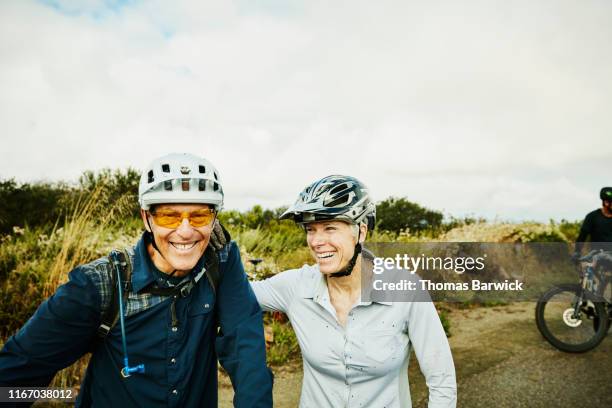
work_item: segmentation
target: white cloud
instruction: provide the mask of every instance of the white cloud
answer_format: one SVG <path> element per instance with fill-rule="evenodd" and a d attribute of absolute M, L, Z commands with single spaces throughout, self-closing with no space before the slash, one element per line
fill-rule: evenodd
<path fill-rule="evenodd" d="M 159 1 L 148 2 L 60 1 L 57 8 L 34 2 L 8 1 L 0 3 L 0 139 L 0 176 L 23 180 L 76 178 L 83 170 L 107 167 L 144 167 L 152 157 L 171 151 L 187 150 L 207 156 L 221 169 L 226 186 L 228 206 L 244 208 L 257 203 L 270 207 L 290 203 L 305 184 L 330 173 L 349 173 L 367 181 L 376 197 L 403 196 L 453 214 L 472 214 L 510 218 L 577 218 L 596 203 L 598 186 L 610 183 L 612 80 L 612 55 L 607 51 L 611 34 L 612 5 L 594 0 L 577 4 L 569 1 L 375 2 L 273 2 Z"/>

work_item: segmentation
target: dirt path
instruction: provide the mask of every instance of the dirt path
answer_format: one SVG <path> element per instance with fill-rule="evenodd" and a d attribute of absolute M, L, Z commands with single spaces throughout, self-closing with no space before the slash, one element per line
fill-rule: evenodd
<path fill-rule="evenodd" d="M 557 351 L 541 337 L 534 323 L 534 303 L 522 303 L 501 307 L 455 310 L 449 313 L 452 335 L 449 339 L 454 358 L 458 381 L 458 406 L 471 408 L 488 407 L 502 408 L 509 407 L 612 407 L 612 333 L 607 337 L 597 349 L 584 354 L 568 354 Z M 302 375 L 301 368 L 297 366 L 275 370 L 275 387 L 274 391 L 275 407 L 283 408 L 296 407 L 298 402 Z M 413 354 L 409 372 L 414 407 L 427 407 L 427 389 Z M 220 407 L 231 407 L 232 390 L 226 378 L 221 380 L 223 385 L 220 391 Z"/>

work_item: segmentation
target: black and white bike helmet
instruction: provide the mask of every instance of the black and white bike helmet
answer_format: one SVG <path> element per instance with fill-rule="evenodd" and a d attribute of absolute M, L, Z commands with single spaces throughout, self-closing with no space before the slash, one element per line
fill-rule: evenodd
<path fill-rule="evenodd" d="M 370 197 L 368 188 L 357 179 L 349 176 L 331 175 L 314 182 L 305 188 L 300 194 L 296 202 L 281 215 L 280 219 L 292 219 L 296 222 L 301 224 L 310 222 L 326 220 L 340 220 L 355 224 L 365 223 L 370 231 L 374 228 L 376 215 L 376 206 Z"/>
<path fill-rule="evenodd" d="M 142 173 L 139 186 L 139 202 L 142 209 L 149 210 L 152 205 L 159 204 L 186 203 L 191 204 L 208 204 L 218 211 L 222 208 L 224 197 L 222 185 L 216 168 L 206 159 L 187 153 L 169 154 L 153 160 Z"/>
<path fill-rule="evenodd" d="M 376 207 L 369 194 L 367 187 L 355 178 L 341 175 L 332 175 L 323 178 L 306 187 L 300 194 L 296 202 L 281 215 L 280 219 L 292 219 L 296 222 L 302 224 L 318 221 L 333 220 L 339 220 L 358 225 L 364 222 L 371 231 L 375 226 Z M 347 276 L 351 274 L 362 251 L 362 247 L 358 236 L 354 252 L 346 267 L 329 275 L 334 278 Z"/>

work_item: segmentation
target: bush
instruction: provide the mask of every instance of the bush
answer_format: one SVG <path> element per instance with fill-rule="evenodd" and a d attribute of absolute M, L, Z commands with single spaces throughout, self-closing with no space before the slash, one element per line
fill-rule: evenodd
<path fill-rule="evenodd" d="M 90 171 L 84 172 L 79 179 L 79 184 L 82 191 L 91 194 L 96 191 L 100 192 L 99 198 L 101 206 L 109 208 L 113 207 L 117 208 L 117 203 L 121 202 L 119 206 L 122 209 L 120 215 L 125 218 L 140 218 L 140 206 L 138 202 L 138 190 L 140 178 L 140 172 L 132 168 L 128 168 L 124 170 L 113 170 L 106 168 L 97 173 Z"/>
<path fill-rule="evenodd" d="M 290 324 L 291 323 L 282 323 L 274 320 L 270 323 L 271 329 L 272 327 L 273 340 L 267 352 L 267 360 L 270 365 L 281 365 L 290 361 L 296 359 L 300 356 L 299 347 L 295 333 Z"/>
<path fill-rule="evenodd" d="M 260 272 L 264 272 L 264 276 L 271 275 L 283 270 L 295 268 L 301 266 L 311 260 L 310 254 L 306 244 L 305 235 L 304 231 L 293 223 L 281 222 L 274 222 L 266 228 L 248 229 L 234 229 L 230 230 L 233 239 L 237 241 L 245 257 L 244 261 L 250 258 L 264 258 L 264 263 L 258 267 Z"/>
<path fill-rule="evenodd" d="M 16 331 L 34 312 L 42 300 L 46 274 L 50 268 L 52 263 L 49 252 L 58 251 L 56 240 L 50 240 L 46 234 L 42 233 L 40 229 L 25 228 L 17 231 L 16 235 L 6 235 L 2 238 L 0 248 L 0 337 L 4 338 Z"/>
<path fill-rule="evenodd" d="M 273 210 L 267 209 L 264 210 L 260 205 L 256 205 L 245 212 L 242 213 L 236 210 L 223 211 L 219 216 L 220 221 L 227 227 L 236 230 L 257 229 L 271 226 L 272 227 L 279 225 L 295 225 L 291 220 L 279 220 L 280 215 L 287 209 L 284 206 Z"/>
<path fill-rule="evenodd" d="M 427 209 L 404 198 L 397 198 L 391 197 L 381 202 L 376 206 L 377 216 L 377 228 L 383 230 L 399 233 L 403 231 L 409 231 L 412 233 L 419 233 L 428 230 L 437 230 L 442 226 L 443 214 L 439 212 Z"/>
<path fill-rule="evenodd" d="M 448 220 L 444 222 L 442 228 L 444 232 L 449 231 L 453 229 L 474 224 L 482 224 L 486 222 L 486 219 L 481 217 L 467 216 L 460 218 L 451 216 Z"/>
<path fill-rule="evenodd" d="M 580 229 L 583 221 L 576 221 L 572 222 L 564 219 L 557 225 L 557 228 L 561 234 L 565 237 L 568 242 L 575 242 L 579 234 Z M 552 225 L 554 223 L 551 221 Z"/>
<path fill-rule="evenodd" d="M 28 226 L 32 227 L 53 226 L 59 218 L 66 215 L 65 204 L 68 198 L 76 190 L 63 183 L 56 184 L 42 183 L 31 184 L 27 183 L 18 184 L 12 179 L 10 180 L 0 181 L 0 234 L 7 234 L 12 232 L 14 226 L 23 227 Z"/>
<path fill-rule="evenodd" d="M 44 228 L 46 233 L 50 232 L 59 221 L 60 225 L 63 219 L 70 215 L 69 211 L 80 201 L 85 200 L 96 190 L 100 208 L 121 208 L 120 216 L 126 218 L 139 217 L 139 207 L 137 197 L 138 192 L 139 174 L 136 170 L 129 168 L 123 171 L 104 169 L 97 173 L 88 170 L 80 177 L 78 186 L 71 186 L 66 183 L 25 183 L 19 184 L 12 179 L 0 182 L 0 234 L 9 234 L 15 226 L 19 227 Z"/>

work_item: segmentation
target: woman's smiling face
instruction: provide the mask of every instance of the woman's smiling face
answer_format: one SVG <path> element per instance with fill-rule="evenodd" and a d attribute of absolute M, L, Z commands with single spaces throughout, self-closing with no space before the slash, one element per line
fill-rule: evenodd
<path fill-rule="evenodd" d="M 319 266 L 321 273 L 326 274 L 334 273 L 346 267 L 353 255 L 357 241 L 357 235 L 354 226 L 342 221 L 318 221 L 305 224 L 307 243 L 312 255 Z"/>

